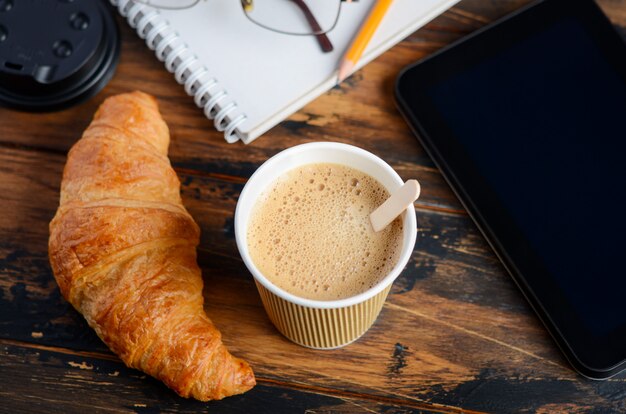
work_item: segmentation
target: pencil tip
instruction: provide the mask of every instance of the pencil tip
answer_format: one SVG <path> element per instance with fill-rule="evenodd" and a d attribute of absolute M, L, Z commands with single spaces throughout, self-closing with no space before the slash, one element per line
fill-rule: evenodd
<path fill-rule="evenodd" d="M 354 66 L 354 65 L 351 61 L 347 59 L 342 61 L 338 70 L 338 77 L 337 84 L 339 84 L 349 76 Z"/>

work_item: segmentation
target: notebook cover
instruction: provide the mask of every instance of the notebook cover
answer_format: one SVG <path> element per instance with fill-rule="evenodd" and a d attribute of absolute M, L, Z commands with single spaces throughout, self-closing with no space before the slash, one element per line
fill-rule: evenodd
<path fill-rule="evenodd" d="M 208 70 L 210 75 L 228 95 L 227 99 L 237 104 L 237 108 L 228 115 L 231 119 L 243 113 L 247 119 L 237 127 L 237 134 L 247 144 L 327 90 L 335 86 L 337 65 L 373 4 L 375 0 L 362 0 L 342 3 L 341 12 L 336 26 L 328 35 L 335 48 L 331 53 L 323 53 L 314 36 L 295 36 L 276 33 L 256 25 L 245 17 L 239 1 L 206 0 L 187 10 L 160 10 L 161 14 Z M 391 6 L 355 69 L 357 70 L 457 2 L 459 0 L 395 0 Z"/>

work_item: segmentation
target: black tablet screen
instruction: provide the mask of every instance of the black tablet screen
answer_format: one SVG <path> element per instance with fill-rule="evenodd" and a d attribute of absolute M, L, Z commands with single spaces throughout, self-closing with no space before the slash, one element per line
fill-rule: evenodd
<path fill-rule="evenodd" d="M 621 299 L 626 288 L 624 266 L 626 231 L 626 209 L 624 193 L 626 178 L 626 83 L 607 61 L 584 27 L 572 18 L 567 18 L 514 43 L 511 47 L 429 87 L 427 93 L 456 138 L 460 142 L 544 263 L 583 322 L 591 332 L 602 335 L 626 323 L 626 318 Z"/>

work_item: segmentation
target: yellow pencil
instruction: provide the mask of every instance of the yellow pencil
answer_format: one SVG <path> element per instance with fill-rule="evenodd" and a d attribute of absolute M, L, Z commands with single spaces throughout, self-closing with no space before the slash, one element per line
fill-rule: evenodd
<path fill-rule="evenodd" d="M 363 52 L 387 11 L 393 0 L 377 0 L 353 41 L 348 51 L 343 57 L 338 70 L 338 83 L 342 82 L 351 72 L 361 56 Z"/>

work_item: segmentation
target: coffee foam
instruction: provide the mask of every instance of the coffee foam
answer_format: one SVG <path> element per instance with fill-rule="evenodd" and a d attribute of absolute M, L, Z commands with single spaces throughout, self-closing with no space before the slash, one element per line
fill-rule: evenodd
<path fill-rule="evenodd" d="M 379 233 L 374 232 L 369 221 L 369 214 L 389 197 L 388 191 L 373 177 L 346 166 L 335 164 L 309 164 L 290 171 L 282 175 L 263 192 L 256 202 L 248 226 L 247 241 L 251 257 L 258 269 L 273 283 L 282 289 L 297 296 L 317 300 L 334 300 L 354 296 L 371 288 L 388 274 L 398 261 L 402 245 L 402 220 L 398 218 Z"/>

